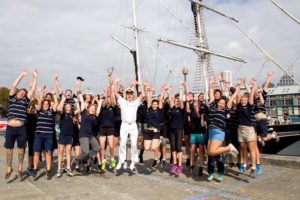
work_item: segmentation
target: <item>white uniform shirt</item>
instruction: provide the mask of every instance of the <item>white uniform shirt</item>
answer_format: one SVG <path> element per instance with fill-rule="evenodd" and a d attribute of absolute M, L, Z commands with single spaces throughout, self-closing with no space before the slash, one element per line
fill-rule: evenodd
<path fill-rule="evenodd" d="M 136 122 L 136 119 L 138 107 L 142 104 L 142 102 L 139 97 L 135 100 L 131 102 L 128 101 L 121 97 L 119 97 L 118 100 L 118 102 L 120 106 L 121 112 L 121 116 L 122 122 L 128 123 L 132 123 Z"/>

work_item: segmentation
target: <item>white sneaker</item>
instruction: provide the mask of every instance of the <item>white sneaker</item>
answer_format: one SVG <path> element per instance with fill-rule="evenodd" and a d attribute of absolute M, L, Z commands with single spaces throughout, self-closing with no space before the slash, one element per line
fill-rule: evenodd
<path fill-rule="evenodd" d="M 235 158 L 236 158 L 239 152 L 238 151 L 231 143 L 228 145 L 230 147 L 230 151 L 229 154 L 230 154 Z"/>
<path fill-rule="evenodd" d="M 128 168 L 127 163 L 127 161 L 125 161 L 123 167 L 125 169 L 127 169 Z"/>
<path fill-rule="evenodd" d="M 130 169 L 131 171 L 135 170 L 135 163 L 132 162 L 130 165 Z"/>
<path fill-rule="evenodd" d="M 117 170 L 121 169 L 122 165 L 121 161 L 120 163 L 119 161 L 116 167 L 116 171 Z M 125 162 L 123 167 L 124 167 L 125 170 Z"/>

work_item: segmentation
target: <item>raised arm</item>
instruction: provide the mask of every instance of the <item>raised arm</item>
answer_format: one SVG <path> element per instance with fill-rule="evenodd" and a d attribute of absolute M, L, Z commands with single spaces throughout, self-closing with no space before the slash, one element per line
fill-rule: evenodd
<path fill-rule="evenodd" d="M 266 82 L 265 82 L 263 90 L 266 92 L 268 92 L 268 89 L 271 82 L 271 79 L 274 74 L 274 72 L 268 72 L 267 75 L 268 76 Z"/>
<path fill-rule="evenodd" d="M 147 103 L 147 108 L 150 108 L 151 107 L 151 103 L 152 97 L 151 99 L 152 93 L 150 86 L 145 86 L 146 99 Z"/>
<path fill-rule="evenodd" d="M 33 70 L 32 75 L 32 80 L 31 82 L 32 86 L 28 92 L 27 96 L 29 100 L 30 99 L 31 99 L 34 94 L 36 87 L 37 81 L 37 77 L 38 73 L 37 70 Z"/>
<path fill-rule="evenodd" d="M 23 69 L 19 75 L 14 82 L 10 89 L 9 94 L 11 96 L 15 94 L 16 93 L 16 89 L 21 80 L 27 75 L 28 71 L 27 69 Z"/>
<path fill-rule="evenodd" d="M 232 108 L 232 104 L 235 99 L 236 99 L 240 92 L 240 87 L 242 80 L 240 79 L 238 79 L 236 86 L 236 91 L 234 93 L 230 98 L 227 104 L 227 106 L 230 110 Z"/>
<path fill-rule="evenodd" d="M 54 88 L 51 88 L 50 91 L 51 95 L 52 94 L 54 101 L 53 110 L 56 111 L 57 110 L 58 102 L 57 96 Z"/>
<path fill-rule="evenodd" d="M 249 96 L 249 104 L 252 105 L 254 104 L 254 95 L 256 88 L 257 80 L 256 79 L 252 79 L 251 81 L 252 83 L 252 87 L 251 92 Z"/>
<path fill-rule="evenodd" d="M 259 95 L 259 99 L 262 104 L 266 103 L 265 102 L 265 100 L 262 93 L 261 87 L 257 87 L 257 91 Z"/>
<path fill-rule="evenodd" d="M 40 94 L 37 100 L 38 100 L 37 106 L 36 109 L 39 110 L 42 108 L 42 102 L 46 88 L 46 86 L 42 86 L 44 87 L 40 88 Z"/>
<path fill-rule="evenodd" d="M 144 81 L 144 84 L 143 84 L 136 82 L 136 84 L 141 84 L 140 87 L 141 85 L 140 89 L 141 87 L 141 93 L 139 97 L 137 97 L 141 100 L 139 101 L 143 101 L 144 97 L 145 97 L 145 93 L 144 86 L 147 86 L 148 82 L 146 81 Z"/>
<path fill-rule="evenodd" d="M 189 115 L 191 113 L 190 104 L 191 99 L 192 100 L 191 96 L 187 94 L 186 105 L 186 111 Z"/>
<path fill-rule="evenodd" d="M 170 85 L 168 88 L 168 97 L 170 108 L 173 108 L 174 106 L 174 100 L 172 96 L 172 88 L 174 88 Z"/>
<path fill-rule="evenodd" d="M 59 82 L 58 77 L 59 77 L 58 74 L 55 74 L 54 76 L 55 82 L 59 95 L 62 95 L 63 93 L 63 91 Z"/>
<path fill-rule="evenodd" d="M 183 82 L 179 88 L 179 100 L 180 108 L 183 109 L 184 109 L 184 105 L 183 98 L 184 87 L 186 87 L 186 83 L 184 81 L 184 84 Z"/>
<path fill-rule="evenodd" d="M 226 88 L 225 87 L 224 81 L 223 80 L 221 74 L 219 74 L 218 77 L 219 83 L 220 81 L 220 86 L 222 94 L 224 94 Z"/>
<path fill-rule="evenodd" d="M 161 88 L 161 94 L 159 100 L 159 109 L 163 109 L 164 98 L 164 94 L 166 89 L 166 84 L 164 83 Z"/>
<path fill-rule="evenodd" d="M 215 100 L 214 97 L 214 93 L 213 84 L 215 83 L 215 79 L 214 75 L 212 75 L 210 76 L 209 85 L 209 104 L 210 104 Z"/>
<path fill-rule="evenodd" d="M 248 82 L 246 78 L 244 78 L 243 81 L 245 87 L 247 92 L 250 93 L 251 91 L 250 87 L 249 86 Z"/>
<path fill-rule="evenodd" d="M 98 105 L 97 107 L 96 116 L 100 116 L 98 115 L 100 114 L 103 101 L 103 99 L 101 99 L 96 102 L 98 102 L 97 106 Z"/>
<path fill-rule="evenodd" d="M 62 97 L 58 106 L 57 107 L 57 111 L 63 113 L 63 107 L 66 99 L 65 95 L 62 95 Z"/>

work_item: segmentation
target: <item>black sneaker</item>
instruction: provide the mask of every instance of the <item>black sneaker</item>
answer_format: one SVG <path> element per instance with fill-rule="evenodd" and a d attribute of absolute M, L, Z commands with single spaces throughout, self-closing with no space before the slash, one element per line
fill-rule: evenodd
<path fill-rule="evenodd" d="M 186 166 L 189 167 L 190 165 L 190 161 L 189 157 L 186 161 Z"/>
<path fill-rule="evenodd" d="M 51 174 L 50 170 L 47 170 L 46 174 L 47 180 L 50 180 L 51 178 Z"/>
<path fill-rule="evenodd" d="M 90 173 L 92 169 L 91 165 L 87 165 L 86 168 L 86 173 Z"/>
<path fill-rule="evenodd" d="M 256 170 L 251 168 L 250 177 L 255 178 L 256 176 Z"/>
<path fill-rule="evenodd" d="M 161 161 L 157 160 L 154 160 L 153 165 L 152 163 L 152 167 L 156 167 L 159 163 Z"/>
<path fill-rule="evenodd" d="M 191 176 L 195 167 L 194 166 L 190 166 L 189 169 L 189 173 Z"/>
<path fill-rule="evenodd" d="M 35 169 L 33 169 L 32 177 L 35 178 L 37 177 L 37 170 Z"/>
<path fill-rule="evenodd" d="M 161 166 L 164 170 L 166 166 L 166 161 L 164 160 L 162 160 L 161 162 Z"/>
<path fill-rule="evenodd" d="M 202 176 L 203 174 L 203 167 L 199 167 L 198 176 Z"/>

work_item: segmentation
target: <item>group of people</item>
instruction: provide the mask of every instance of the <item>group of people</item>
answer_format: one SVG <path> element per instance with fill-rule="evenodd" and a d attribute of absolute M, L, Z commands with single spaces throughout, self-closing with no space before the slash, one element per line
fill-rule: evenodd
<path fill-rule="evenodd" d="M 90 172 L 93 164 L 97 162 L 100 173 L 104 171 L 109 167 L 112 171 L 127 167 L 127 141 L 129 135 L 131 147 L 131 160 L 129 168 L 132 172 L 136 170 L 135 166 L 138 162 L 143 163 L 143 151 L 154 151 L 154 159 L 152 167 L 156 167 L 160 163 L 166 170 L 167 156 L 167 145 L 169 140 L 171 150 L 170 165 L 170 173 L 180 175 L 183 169 L 183 140 L 185 147 L 186 166 L 191 174 L 195 170 L 195 166 L 199 158 L 199 165 L 198 176 L 202 176 L 205 163 L 207 161 L 208 181 L 212 181 L 214 177 L 214 164 L 217 163 L 217 173 L 216 181 L 223 181 L 225 154 L 229 154 L 229 159 L 233 164 L 233 158 L 237 158 L 237 165 L 241 173 L 251 168 L 250 175 L 254 177 L 261 172 L 258 143 L 262 146 L 269 140 L 274 139 L 278 142 L 279 138 L 274 130 L 268 130 L 268 118 L 266 112 L 265 103 L 269 84 L 273 73 L 269 72 L 263 88 L 257 85 L 257 80 L 251 79 L 251 89 L 246 79 L 238 79 L 235 87 L 230 87 L 219 79 L 220 87 L 215 89 L 216 81 L 214 76 L 210 77 L 208 99 L 205 99 L 206 94 L 201 93 L 197 96 L 188 90 L 186 83 L 180 84 L 179 92 L 175 94 L 171 85 L 162 84 L 160 95 L 154 97 L 154 86 L 147 81 L 140 82 L 134 79 L 126 89 L 121 83 L 119 79 L 113 79 L 112 72 L 108 72 L 109 87 L 98 95 L 85 94 L 80 90 L 84 79 L 77 76 L 76 91 L 68 89 L 64 92 L 60 84 L 58 75 L 54 76 L 56 89 L 52 88 L 46 94 L 46 86 L 41 87 L 36 90 L 38 72 L 33 70 L 28 92 L 26 88 L 16 89 L 20 82 L 29 72 L 24 68 L 9 90 L 8 123 L 5 138 L 5 143 L 7 162 L 7 171 L 4 178 L 8 180 L 13 171 L 12 165 L 14 144 L 17 140 L 18 156 L 18 177 L 23 178 L 23 164 L 26 146 L 28 146 L 28 167 L 26 171 L 30 176 L 37 178 L 38 164 L 43 154 L 46 162 L 46 179 L 51 179 L 52 160 L 54 150 L 58 148 L 57 169 L 56 177 L 61 177 L 64 172 L 73 177 L 73 170 L 81 171 Z M 248 151 L 250 152 L 251 164 L 247 165 Z M 139 153 L 138 144 L 141 139 L 142 143 Z M 141 91 L 135 95 L 134 89 Z M 62 164 L 65 155 L 66 164 Z M 242 84 L 245 89 L 244 93 L 241 88 Z M 72 150 L 74 150 L 74 156 L 72 160 Z M 105 155 L 108 149 L 109 154 Z"/>

